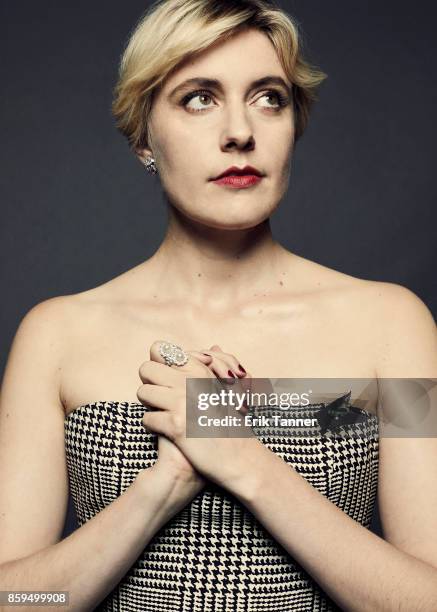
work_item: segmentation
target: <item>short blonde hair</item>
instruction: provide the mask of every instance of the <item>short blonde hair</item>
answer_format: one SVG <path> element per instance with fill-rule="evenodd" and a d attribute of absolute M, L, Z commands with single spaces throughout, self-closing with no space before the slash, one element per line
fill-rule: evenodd
<path fill-rule="evenodd" d="M 307 124 L 312 103 L 317 99 L 316 93 L 317 87 L 328 76 L 316 67 L 309 64 L 302 56 L 301 39 L 298 23 L 270 0 L 157 0 L 146 11 L 134 27 L 120 61 L 118 80 L 114 89 L 112 112 L 116 120 L 117 129 L 124 135 L 133 151 L 148 146 L 148 119 L 152 107 L 153 93 L 182 61 L 207 48 L 214 43 L 225 40 L 243 29 L 256 28 L 264 32 L 272 42 L 282 66 L 292 86 L 295 121 L 295 142 L 302 135 Z"/>

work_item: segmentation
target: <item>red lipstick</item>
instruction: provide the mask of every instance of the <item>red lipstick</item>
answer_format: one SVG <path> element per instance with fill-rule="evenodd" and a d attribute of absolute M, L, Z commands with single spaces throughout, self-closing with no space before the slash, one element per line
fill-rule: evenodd
<path fill-rule="evenodd" d="M 236 166 L 232 166 L 211 180 L 216 184 L 238 189 L 242 188 L 246 188 L 257 184 L 262 180 L 263 174 L 257 169 L 251 166 L 246 165 L 245 167 L 239 168 Z"/>

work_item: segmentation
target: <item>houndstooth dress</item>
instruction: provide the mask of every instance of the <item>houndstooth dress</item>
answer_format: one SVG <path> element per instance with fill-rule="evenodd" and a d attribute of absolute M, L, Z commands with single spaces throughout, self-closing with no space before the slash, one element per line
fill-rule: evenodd
<path fill-rule="evenodd" d="M 233 495 L 210 482 L 191 502 L 158 531 L 123 578 L 95 610 L 109 612 L 316 612 L 340 609 L 293 558 L 270 535 L 250 512 Z M 152 466 L 157 458 L 157 439 L 155 434 L 145 431 L 141 417 L 149 408 L 134 402 L 102 401 L 79 406 L 65 417 L 66 454 L 71 494 L 80 526 L 113 501 L 132 483 L 139 471 Z M 367 529 L 370 525 L 377 489 L 379 445 L 377 417 L 355 408 L 354 418 L 333 428 L 320 429 L 316 435 L 286 435 L 273 429 L 253 429 L 257 436 L 270 450 L 278 455 L 332 502 Z M 327 414 L 325 403 L 293 408 L 293 416 L 314 417 Z M 257 409 L 271 412 L 276 409 L 269 406 Z"/>

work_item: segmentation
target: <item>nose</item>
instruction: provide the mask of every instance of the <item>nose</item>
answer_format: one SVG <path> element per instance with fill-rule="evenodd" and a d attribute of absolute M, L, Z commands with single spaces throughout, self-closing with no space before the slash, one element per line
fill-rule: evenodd
<path fill-rule="evenodd" d="M 248 115 L 248 111 L 245 105 L 240 102 L 236 101 L 228 106 L 223 115 L 223 123 L 221 137 L 221 148 L 224 152 L 235 146 L 239 149 L 253 149 L 255 142 L 252 123 Z"/>

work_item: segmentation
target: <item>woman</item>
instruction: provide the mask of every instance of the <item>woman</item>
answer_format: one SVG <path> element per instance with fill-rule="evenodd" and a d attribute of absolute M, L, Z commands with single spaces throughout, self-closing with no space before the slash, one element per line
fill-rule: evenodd
<path fill-rule="evenodd" d="M 292 254 L 273 240 L 268 220 L 287 189 L 293 148 L 304 130 L 315 91 L 325 76 L 302 59 L 295 23 L 269 1 L 170 0 L 153 6 L 138 24 L 123 55 L 113 108 L 119 127 L 140 160 L 158 176 L 167 202 L 169 221 L 166 237 L 154 256 L 120 276 L 89 291 L 45 301 L 31 310 L 21 322 L 11 349 L 2 387 L 0 433 L 1 531 L 0 590 L 66 591 L 71 610 L 211 611 L 374 610 L 434 610 L 437 606 L 437 551 L 435 529 L 437 445 L 435 439 L 373 438 L 371 419 L 367 437 L 350 437 L 347 445 L 331 443 L 327 437 L 305 437 L 298 440 L 260 436 L 195 438 L 186 435 L 186 379 L 234 378 L 238 385 L 269 377 L 362 378 L 436 377 L 437 343 L 435 324 L 425 304 L 404 287 L 352 278 Z M 68 475 L 81 527 L 61 541 L 68 493 Z M 378 474 L 384 540 L 369 531 Z M 325 408 L 317 403 L 306 406 L 310 412 Z"/>

